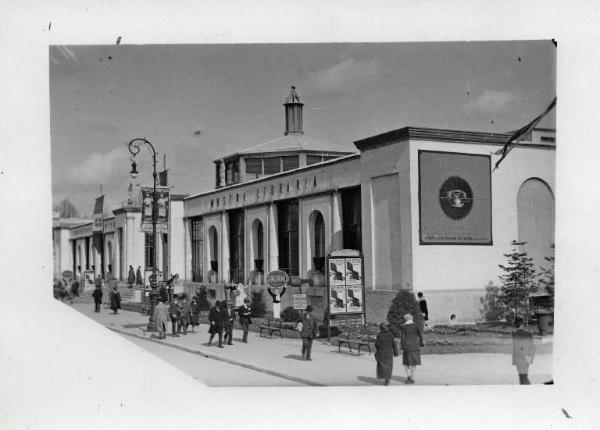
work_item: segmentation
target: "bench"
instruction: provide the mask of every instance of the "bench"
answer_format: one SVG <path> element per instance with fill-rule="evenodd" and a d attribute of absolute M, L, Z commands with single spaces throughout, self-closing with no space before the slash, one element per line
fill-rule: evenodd
<path fill-rule="evenodd" d="M 281 324 L 281 319 L 271 319 L 267 320 L 266 324 L 260 325 L 259 328 L 260 329 L 259 336 L 263 337 L 263 331 L 267 331 L 270 337 L 272 337 L 274 333 L 279 333 L 281 338 L 283 339 L 283 328 Z"/>
<path fill-rule="evenodd" d="M 371 355 L 371 345 L 374 345 L 375 337 L 369 328 L 352 327 L 348 327 L 338 336 L 331 339 L 331 343 L 337 342 L 338 346 L 338 351 L 341 352 L 341 346 L 345 344 L 352 353 L 354 345 L 356 348 L 359 356 L 362 348 L 366 348 Z"/>

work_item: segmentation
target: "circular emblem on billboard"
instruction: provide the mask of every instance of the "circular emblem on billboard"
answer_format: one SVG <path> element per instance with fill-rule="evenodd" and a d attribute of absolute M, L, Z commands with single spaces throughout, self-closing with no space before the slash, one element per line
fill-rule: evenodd
<path fill-rule="evenodd" d="M 451 176 L 443 183 L 439 191 L 439 198 L 442 209 L 447 216 L 454 220 L 459 220 L 464 218 L 471 210 L 473 202 L 473 194 L 470 185 L 462 178 L 458 176 Z"/>
<path fill-rule="evenodd" d="M 279 270 L 275 270 L 270 272 L 266 275 L 266 281 L 267 285 L 276 290 L 288 284 L 290 279 L 287 273 L 283 271 Z"/>

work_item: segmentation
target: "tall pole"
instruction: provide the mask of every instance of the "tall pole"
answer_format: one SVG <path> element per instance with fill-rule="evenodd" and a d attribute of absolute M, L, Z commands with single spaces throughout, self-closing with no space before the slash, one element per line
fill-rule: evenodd
<path fill-rule="evenodd" d="M 152 236 L 153 246 L 152 259 L 153 263 L 152 266 L 151 290 L 149 295 L 150 307 L 149 321 L 147 327 L 147 332 L 153 332 L 157 331 L 156 323 L 154 319 L 154 311 L 157 295 L 157 254 L 156 221 L 156 208 L 157 204 L 156 185 L 157 180 L 156 161 L 156 152 L 152 144 L 146 138 L 135 138 L 129 142 L 128 147 L 129 151 L 134 157 L 139 153 L 141 149 L 140 145 L 145 144 L 152 150 L 153 162 L 153 182 L 152 205 Z M 135 179 L 138 173 L 136 169 L 135 161 L 133 161 L 132 166 L 131 176 Z"/>

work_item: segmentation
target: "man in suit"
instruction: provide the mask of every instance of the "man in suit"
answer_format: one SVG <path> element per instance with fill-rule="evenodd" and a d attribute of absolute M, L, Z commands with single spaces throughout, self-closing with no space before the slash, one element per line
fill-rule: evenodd
<path fill-rule="evenodd" d="M 312 315 L 313 307 L 309 305 L 306 309 L 306 312 L 303 318 L 302 325 L 301 335 L 303 343 L 302 346 L 302 355 L 304 360 L 310 361 L 312 360 L 311 355 L 311 351 L 313 339 L 319 336 L 319 332 L 318 325 L 316 318 Z"/>
<path fill-rule="evenodd" d="M 251 322 L 251 317 L 250 319 L 251 314 L 250 299 L 246 297 L 243 302 L 243 305 L 238 308 L 239 321 L 242 327 L 243 331 L 243 342 L 247 344 L 247 340 L 249 325 Z"/>
<path fill-rule="evenodd" d="M 172 337 L 180 337 L 177 333 L 177 324 L 180 318 L 180 311 L 177 303 L 176 302 L 176 295 L 172 298 L 174 299 L 169 302 L 168 311 L 169 317 L 171 321 L 172 331 Z"/>

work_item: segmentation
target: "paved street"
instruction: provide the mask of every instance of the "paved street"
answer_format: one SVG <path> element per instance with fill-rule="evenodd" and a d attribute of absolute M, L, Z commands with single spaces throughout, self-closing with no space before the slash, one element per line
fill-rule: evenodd
<path fill-rule="evenodd" d="M 372 354 L 364 353 L 359 356 L 345 352 L 339 353 L 337 347 L 317 340 L 313 346 L 313 362 L 301 361 L 301 344 L 299 339 L 262 338 L 256 333 L 249 333 L 249 343 L 245 344 L 240 341 L 242 331 L 234 330 L 234 345 L 221 348 L 206 345 L 208 338 L 207 325 L 202 325 L 196 333 L 174 338 L 169 336 L 164 340 L 157 340 L 156 336 L 145 331 L 147 317 L 134 312 L 122 311 L 116 315 L 104 309 L 99 314 L 93 313 L 93 304 L 75 303 L 73 307 L 135 343 L 142 348 L 162 358 L 203 383 L 212 386 L 267 386 L 324 385 L 331 386 L 354 385 L 378 385 L 383 382 L 375 378 L 375 360 Z M 516 384 L 518 380 L 515 369 L 511 364 L 511 357 L 507 354 L 460 354 L 422 355 L 422 366 L 418 367 L 415 378 L 418 385 Z M 530 370 L 530 379 L 533 384 L 539 384 L 552 379 L 552 354 L 538 354 Z M 394 374 L 391 385 L 404 385 L 404 371 L 399 357 L 394 364 Z"/>

